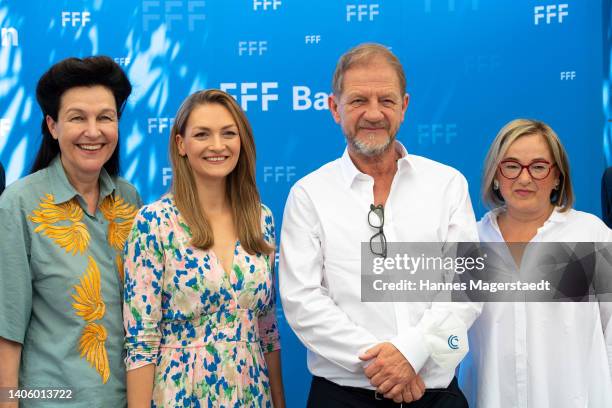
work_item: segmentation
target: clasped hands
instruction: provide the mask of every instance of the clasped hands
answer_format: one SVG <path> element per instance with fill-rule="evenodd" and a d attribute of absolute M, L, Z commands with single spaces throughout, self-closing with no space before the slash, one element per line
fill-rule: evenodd
<path fill-rule="evenodd" d="M 408 403 L 420 399 L 423 395 L 425 391 L 425 384 L 419 375 L 417 375 L 410 363 L 394 345 L 388 342 L 383 342 L 369 349 L 359 357 L 363 361 L 371 361 L 364 371 L 370 382 L 376 388 L 378 393 L 382 394 L 386 398 L 391 399 L 397 403 L 403 402 Z"/>

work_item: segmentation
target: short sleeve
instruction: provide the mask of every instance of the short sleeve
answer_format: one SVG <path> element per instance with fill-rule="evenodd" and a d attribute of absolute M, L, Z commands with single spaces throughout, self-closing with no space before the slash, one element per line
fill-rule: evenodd
<path fill-rule="evenodd" d="M 276 302 L 275 279 L 274 273 L 275 269 L 275 256 L 276 250 L 268 258 L 269 270 L 270 270 L 272 286 L 271 290 L 272 292 L 270 303 L 258 320 L 259 331 L 262 349 L 265 354 L 280 349 L 280 338 L 278 324 L 276 316 Z M 275 234 L 274 221 L 272 213 L 266 206 L 262 205 L 262 228 L 264 239 L 266 242 L 275 248 Z"/>
<path fill-rule="evenodd" d="M 17 210 L 0 207 L 0 311 L 0 337 L 23 344 L 29 323 L 32 305 L 32 276 L 29 259 L 29 251 L 30 239 L 27 224 L 27 219 L 22 210 Z"/>
<path fill-rule="evenodd" d="M 159 215 L 144 206 L 135 217 L 131 232 L 126 242 L 124 268 L 125 277 L 123 314 L 126 337 L 125 345 L 126 351 L 125 360 L 127 371 L 150 364 L 155 364 L 158 353 L 161 336 L 160 327 L 162 312 L 161 305 L 164 258 L 159 229 Z"/>

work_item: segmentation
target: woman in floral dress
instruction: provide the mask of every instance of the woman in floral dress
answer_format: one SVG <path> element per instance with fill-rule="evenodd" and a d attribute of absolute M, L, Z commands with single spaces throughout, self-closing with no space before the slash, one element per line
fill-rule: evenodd
<path fill-rule="evenodd" d="M 255 182 L 255 150 L 251 128 L 244 114 L 230 95 L 217 90 L 206 90 L 192 95 L 181 105 L 171 132 L 170 149 L 174 178 L 171 192 L 155 202 L 142 208 L 137 215 L 126 246 L 125 268 L 124 321 L 126 331 L 128 402 L 130 407 L 285 407 L 281 377 L 279 336 L 275 313 L 275 293 L 273 288 L 274 242 L 274 226 L 271 211 L 261 204 Z"/>

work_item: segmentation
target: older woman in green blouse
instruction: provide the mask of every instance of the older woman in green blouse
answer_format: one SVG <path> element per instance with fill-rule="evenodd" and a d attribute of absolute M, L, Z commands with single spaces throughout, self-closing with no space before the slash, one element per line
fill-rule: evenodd
<path fill-rule="evenodd" d="M 118 176 L 118 122 L 125 102 L 131 91 L 129 80 L 119 66 L 107 57 L 91 57 L 83 59 L 70 58 L 53 65 L 39 80 L 36 93 L 43 115 L 42 128 L 43 140 L 30 175 L 9 186 L 0 198 L 0 310 L 0 387 L 41 388 L 70 390 L 55 395 L 36 392 L 33 399 L 19 401 L 21 407 L 125 407 L 125 368 L 122 361 L 123 339 L 121 304 L 122 290 L 122 249 L 134 216 L 141 202 L 135 188 Z M 17 406 L 17 402 L 9 403 L 4 406 Z M 48 395 L 65 398 L 48 399 Z"/>

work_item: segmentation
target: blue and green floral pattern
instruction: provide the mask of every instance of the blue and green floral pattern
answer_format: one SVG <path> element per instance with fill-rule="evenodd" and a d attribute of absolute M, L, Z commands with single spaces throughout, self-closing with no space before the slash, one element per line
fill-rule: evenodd
<path fill-rule="evenodd" d="M 152 363 L 156 364 L 152 407 L 271 407 L 270 386 L 264 353 L 280 349 L 278 329 L 275 313 L 275 295 L 273 285 L 273 257 L 267 254 L 247 254 L 238 240 L 235 247 L 232 271 L 226 273 L 212 250 L 200 250 L 190 245 L 190 231 L 169 193 L 160 200 L 142 208 L 137 215 L 126 245 L 125 268 L 124 319 L 126 334 L 126 367 L 130 370 Z M 262 204 L 262 229 L 265 240 L 274 246 L 274 226 L 271 211 Z"/>

